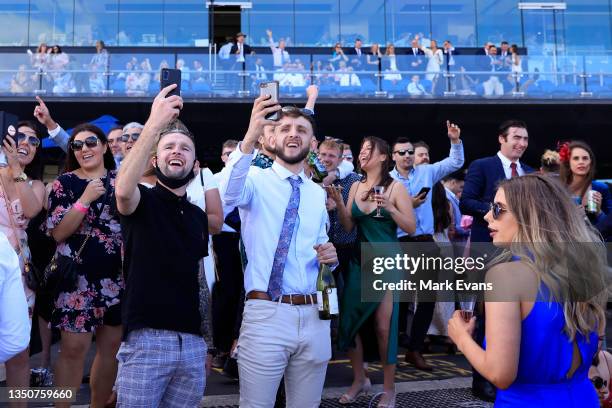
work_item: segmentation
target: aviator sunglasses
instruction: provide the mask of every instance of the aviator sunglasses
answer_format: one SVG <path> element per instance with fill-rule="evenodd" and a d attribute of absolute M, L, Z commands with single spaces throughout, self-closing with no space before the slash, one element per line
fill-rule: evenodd
<path fill-rule="evenodd" d="M 17 133 L 16 136 L 16 144 L 19 145 L 22 141 L 27 140 L 27 141 L 31 146 L 37 148 L 40 144 L 40 140 L 38 137 L 34 136 L 29 136 L 23 133 Z"/>

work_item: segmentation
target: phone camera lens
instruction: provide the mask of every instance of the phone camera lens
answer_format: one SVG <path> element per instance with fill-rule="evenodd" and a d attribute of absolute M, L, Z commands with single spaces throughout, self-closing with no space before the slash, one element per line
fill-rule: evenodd
<path fill-rule="evenodd" d="M 168 71 L 164 71 L 163 75 L 163 79 L 166 80 L 169 78 L 169 73 Z"/>

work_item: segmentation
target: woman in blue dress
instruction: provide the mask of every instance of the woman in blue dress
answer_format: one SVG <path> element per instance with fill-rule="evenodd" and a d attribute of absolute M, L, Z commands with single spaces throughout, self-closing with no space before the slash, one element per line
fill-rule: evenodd
<path fill-rule="evenodd" d="M 597 393 L 588 378 L 588 369 L 598 348 L 598 336 L 605 332 L 604 304 L 607 297 L 605 290 L 605 248 L 596 233 L 585 223 L 565 187 L 555 179 L 545 175 L 532 174 L 502 181 L 486 218 L 494 245 L 504 249 L 504 253 L 487 273 L 487 279 L 494 287 L 485 295 L 486 335 L 484 349 L 471 338 L 475 320 L 464 321 L 460 312 L 455 312 L 448 325 L 449 335 L 474 368 L 498 388 L 495 407 L 547 408 L 568 407 L 599 407 Z"/>

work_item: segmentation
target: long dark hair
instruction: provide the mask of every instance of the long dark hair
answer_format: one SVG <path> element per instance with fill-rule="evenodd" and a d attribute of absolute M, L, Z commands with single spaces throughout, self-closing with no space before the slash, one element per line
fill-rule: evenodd
<path fill-rule="evenodd" d="M 584 150 L 589 154 L 591 161 L 589 171 L 583 184 L 580 189 L 580 196 L 582 197 L 591 185 L 595 175 L 596 162 L 594 153 L 588 144 L 583 141 L 578 140 L 567 143 L 567 147 L 564 146 L 560 149 L 567 149 L 567 155 L 565 154 L 560 155 L 560 179 L 564 184 L 569 186 L 573 180 L 573 174 L 571 171 L 570 166 L 572 151 L 576 148 L 580 148 Z"/>
<path fill-rule="evenodd" d="M 360 148 L 360 150 L 366 142 L 369 142 L 372 148 L 370 155 L 374 152 L 377 151 L 385 156 L 385 160 L 381 164 L 381 179 L 378 185 L 385 186 L 385 191 L 394 180 L 389 173 L 392 162 L 389 145 L 385 140 L 374 136 L 368 136 L 363 139 Z M 362 199 L 364 201 L 374 195 L 373 188 L 363 194 Z M 361 182 L 366 184 L 368 176 L 367 172 L 362 169 L 360 170 L 363 175 Z"/>
<path fill-rule="evenodd" d="M 450 226 L 451 218 L 449 210 L 450 208 L 448 200 L 446 196 L 446 191 L 441 182 L 438 182 L 433 185 L 431 192 L 432 206 L 434 218 L 434 228 L 435 232 L 442 232 Z"/>
<path fill-rule="evenodd" d="M 36 180 L 42 180 L 44 166 L 42 156 L 42 139 L 41 142 L 37 148 L 34 156 L 32 161 L 25 167 L 24 171 L 29 178 Z M 16 128 L 27 127 L 33 130 L 38 138 L 41 139 L 39 128 L 35 122 L 29 120 L 19 121 Z"/>
<path fill-rule="evenodd" d="M 81 167 L 76 158 L 72 146 L 72 142 L 77 134 L 86 131 L 93 132 L 103 145 L 106 146 L 108 142 L 106 135 L 101 129 L 96 126 L 89 123 L 83 123 L 74 128 L 68 142 L 68 152 L 65 164 L 65 172 L 73 171 Z M 114 170 L 116 166 L 114 158 L 112 154 L 111 149 L 107 149 L 104 155 L 104 167 L 108 170 Z"/>

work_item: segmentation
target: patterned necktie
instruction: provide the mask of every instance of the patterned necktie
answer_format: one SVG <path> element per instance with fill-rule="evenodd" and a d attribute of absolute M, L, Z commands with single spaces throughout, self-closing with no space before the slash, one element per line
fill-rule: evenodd
<path fill-rule="evenodd" d="M 517 169 L 517 164 L 513 162 L 510 164 L 511 172 L 511 178 L 518 177 L 519 175 Z"/>
<path fill-rule="evenodd" d="M 300 200 L 300 193 L 299 186 L 302 182 L 301 178 L 294 179 L 290 178 L 287 179 L 291 185 L 292 190 L 288 205 L 286 209 L 280 235 L 275 253 L 267 292 L 272 300 L 276 300 L 282 293 L 283 274 L 289 248 L 297 218 Z"/>

